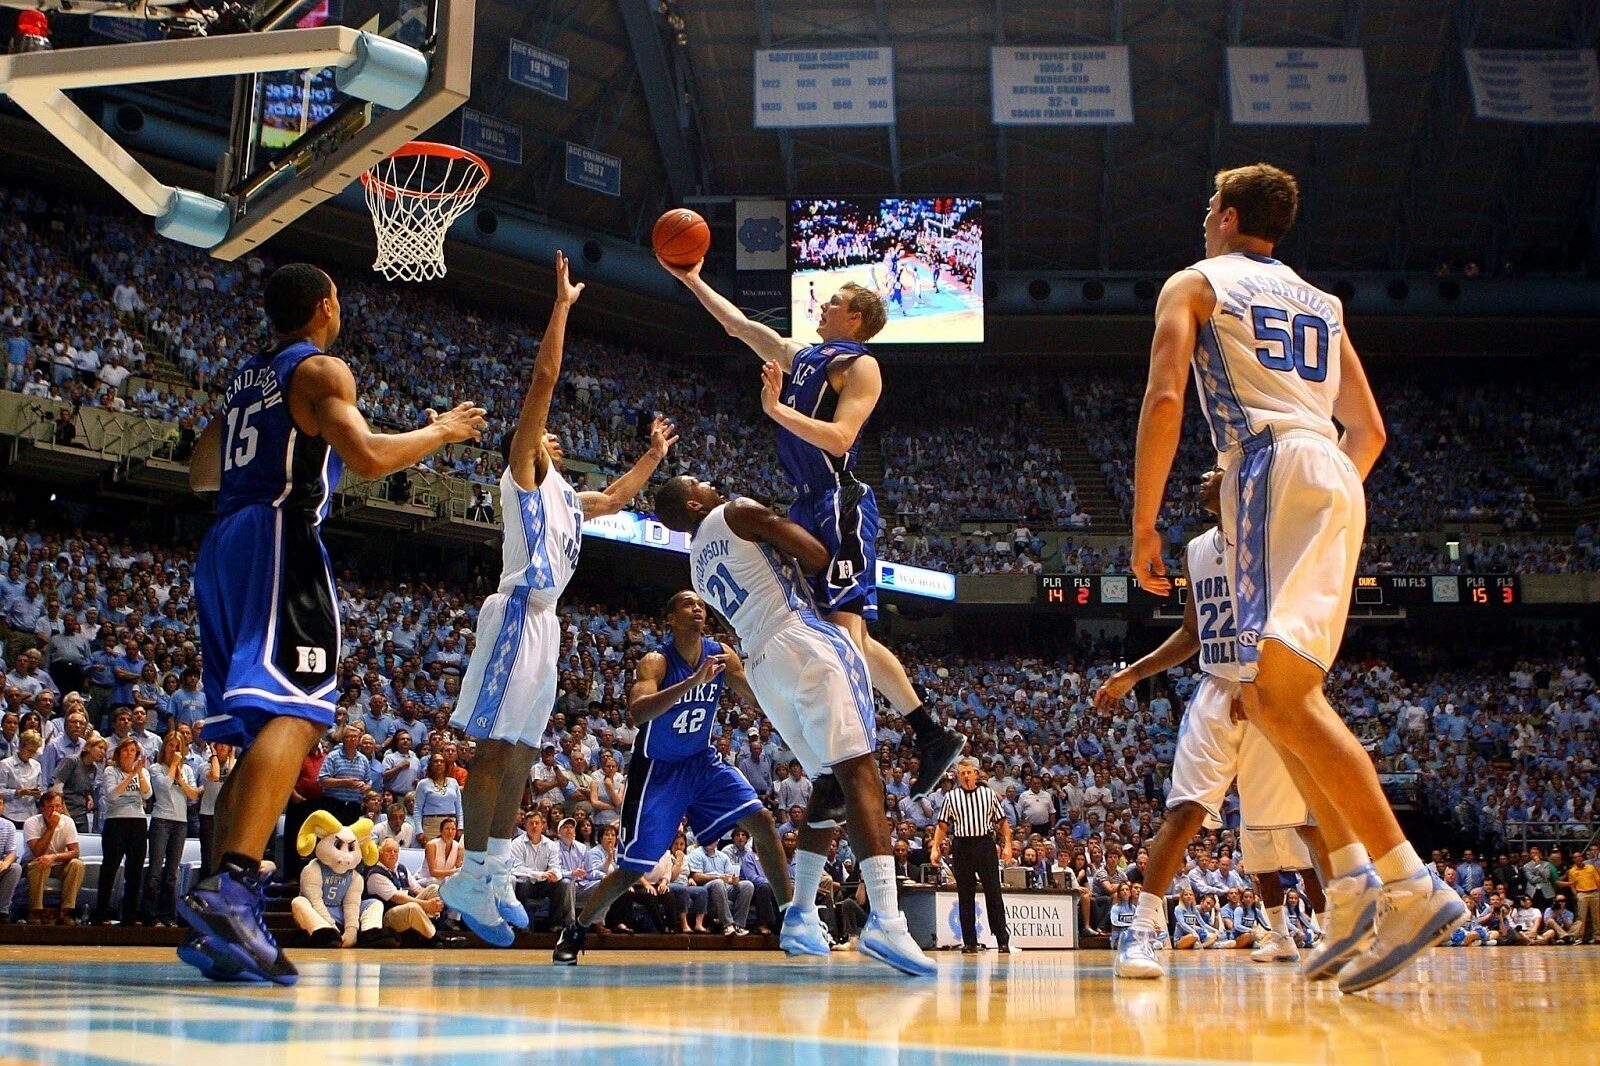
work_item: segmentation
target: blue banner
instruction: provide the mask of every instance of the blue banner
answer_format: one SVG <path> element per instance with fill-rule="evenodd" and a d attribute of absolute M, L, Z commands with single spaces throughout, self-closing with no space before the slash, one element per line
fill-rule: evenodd
<path fill-rule="evenodd" d="M 620 158 L 604 154 L 568 141 L 566 148 L 565 180 L 570 184 L 612 196 L 621 196 L 622 162 Z"/>
<path fill-rule="evenodd" d="M 512 83 L 526 87 L 564 101 L 569 97 L 569 61 L 565 57 L 516 39 L 510 39 L 508 59 L 508 78 Z"/>
<path fill-rule="evenodd" d="M 461 145 L 469 150 L 500 161 L 520 165 L 523 160 L 523 138 L 520 126 L 468 108 L 462 108 Z"/>

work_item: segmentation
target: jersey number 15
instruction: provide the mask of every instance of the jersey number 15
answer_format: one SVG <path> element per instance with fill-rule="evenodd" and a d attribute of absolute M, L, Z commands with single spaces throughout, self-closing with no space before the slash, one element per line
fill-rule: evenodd
<path fill-rule="evenodd" d="M 223 447 L 223 470 L 231 470 L 249 464 L 256 455 L 259 433 L 257 429 L 250 425 L 250 420 L 263 409 L 258 401 L 243 408 L 230 408 L 227 413 L 226 435 Z"/>

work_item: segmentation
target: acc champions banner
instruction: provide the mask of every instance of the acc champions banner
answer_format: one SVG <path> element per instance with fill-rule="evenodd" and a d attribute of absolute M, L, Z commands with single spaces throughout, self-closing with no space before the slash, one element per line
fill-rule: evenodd
<path fill-rule="evenodd" d="M 1600 122 L 1600 76 L 1595 49 L 1525 51 L 1527 50 L 1465 49 L 1464 54 L 1474 100 L 1474 111 L 1478 118 L 1535 124 L 1567 124 Z"/>
<path fill-rule="evenodd" d="M 1002 894 L 1011 944 L 1024 949 L 1076 949 L 1078 899 L 1075 895 L 1008 891 Z M 935 948 L 958 947 L 962 942 L 958 910 L 957 892 L 941 890 L 935 893 Z M 981 897 L 975 909 L 976 930 L 980 944 L 993 948 L 998 945 L 988 925 Z"/>
<path fill-rule="evenodd" d="M 1321 48 L 1301 49 L 1229 47 L 1227 56 L 1232 122 L 1244 125 L 1367 125 L 1370 120 L 1363 51 L 1358 48 Z"/>
<path fill-rule="evenodd" d="M 754 53 L 755 128 L 790 128 L 891 125 L 895 124 L 893 50 L 886 48 L 759 50 Z"/>
<path fill-rule="evenodd" d="M 992 122 L 997 125 L 1126 125 L 1134 122 L 1130 83 L 1129 50 L 1125 45 L 1101 48 L 1066 47 L 1058 48 L 995 47 L 991 49 Z"/>

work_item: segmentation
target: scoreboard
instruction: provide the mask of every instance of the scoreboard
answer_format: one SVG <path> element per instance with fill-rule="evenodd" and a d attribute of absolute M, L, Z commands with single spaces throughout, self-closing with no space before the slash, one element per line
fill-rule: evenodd
<path fill-rule="evenodd" d="M 1521 604 L 1520 581 L 1516 575 L 1451 574 L 1447 575 L 1407 575 L 1383 574 L 1356 576 L 1351 606 L 1457 606 L 1486 610 L 1512 608 Z M 1071 610 L 1102 607 L 1147 606 L 1187 601 L 1187 579 L 1180 575 L 1172 578 L 1175 595 L 1164 600 L 1144 592 L 1130 575 L 1101 574 L 1097 575 L 1040 575 L 1037 580 L 1036 602 L 1042 606 Z"/>

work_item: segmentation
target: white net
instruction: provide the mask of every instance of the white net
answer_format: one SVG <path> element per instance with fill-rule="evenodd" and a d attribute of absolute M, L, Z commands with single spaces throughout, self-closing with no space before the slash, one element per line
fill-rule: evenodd
<path fill-rule="evenodd" d="M 367 203 L 372 214 L 377 241 L 377 257 L 372 267 L 390 280 L 425 281 L 445 275 L 445 237 L 452 223 L 471 207 L 490 176 L 488 167 L 480 158 L 459 149 L 416 143 L 376 164 L 361 176 Z"/>

